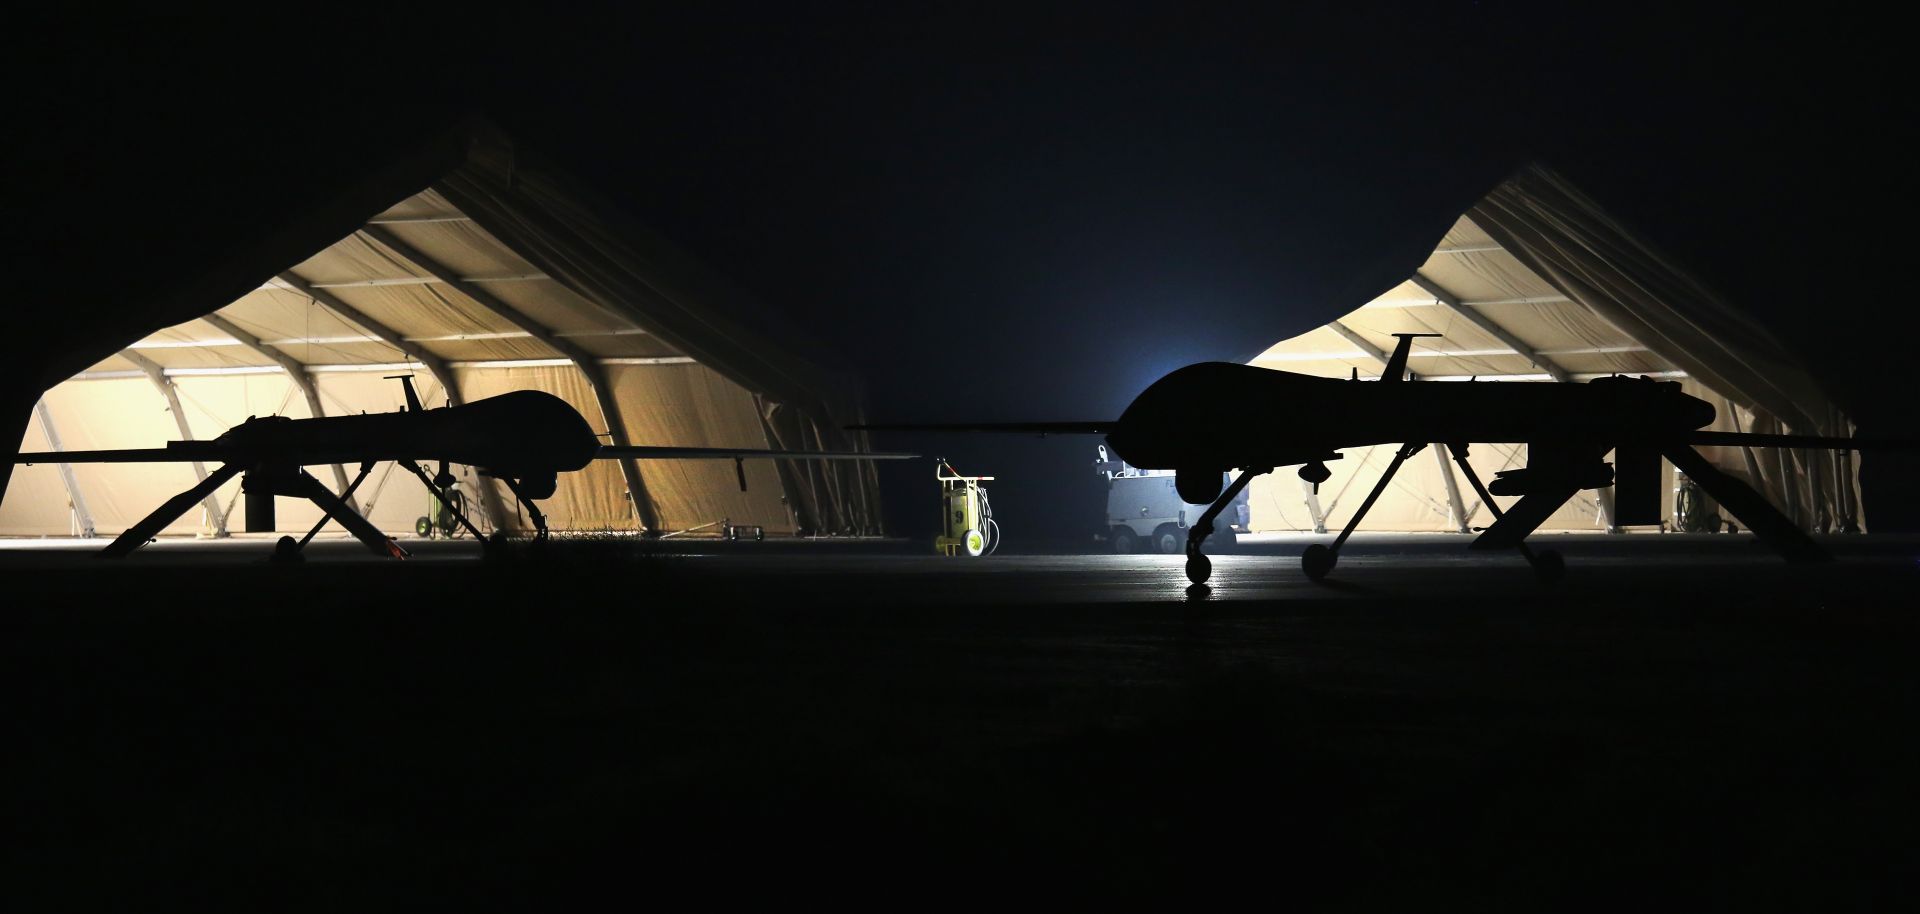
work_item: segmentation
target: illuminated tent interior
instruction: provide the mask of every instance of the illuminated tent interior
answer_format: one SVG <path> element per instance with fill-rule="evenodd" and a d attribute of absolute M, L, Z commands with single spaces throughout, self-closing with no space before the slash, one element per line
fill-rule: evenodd
<path fill-rule="evenodd" d="M 1849 435 L 1853 427 L 1783 345 L 1754 322 L 1643 243 L 1557 174 L 1536 164 L 1511 177 L 1461 216 L 1412 276 L 1356 309 L 1325 325 L 1275 344 L 1250 363 L 1257 366 L 1325 377 L 1376 379 L 1394 348 L 1396 332 L 1443 334 L 1415 341 L 1408 368 L 1420 383 L 1578 383 L 1615 373 L 1678 381 L 1686 392 L 1716 405 L 1715 431 Z M 1856 472 L 1850 456 L 1824 451 L 1707 447 L 1699 450 L 1718 467 L 1750 483 L 1804 529 L 1858 530 L 1863 522 Z M 1289 470 L 1257 478 L 1249 485 L 1250 526 L 1256 531 L 1340 530 L 1377 482 L 1398 445 L 1348 450 L 1317 496 Z M 1448 466 L 1445 447 L 1432 446 L 1404 465 L 1358 529 L 1388 531 L 1465 531 L 1493 522 L 1471 487 Z M 1541 530 L 1590 531 L 1609 529 L 1610 489 L 1582 491 L 1543 525 Z M 1526 466 L 1524 444 L 1471 445 L 1468 460 L 1484 481 L 1498 471 Z M 1674 469 L 1663 460 L 1663 517 L 1674 518 Z"/>
<path fill-rule="evenodd" d="M 813 450 L 865 449 L 840 427 L 859 420 L 856 382 L 823 367 L 831 358 L 805 348 L 776 314 L 698 266 L 660 238 L 595 207 L 563 177 L 528 162 L 497 130 L 472 128 L 453 167 L 426 188 L 414 186 L 351 233 L 295 263 L 254 263 L 255 288 L 191 320 L 160 328 L 44 393 L 20 447 L 23 451 L 158 447 L 168 440 L 209 439 L 253 415 L 332 416 L 400 410 L 405 394 L 393 375 L 411 374 L 429 408 L 534 387 L 563 397 L 613 443 Z M 878 534 L 880 510 L 873 468 L 865 462 L 747 461 L 744 493 L 731 460 L 603 460 L 560 477 L 557 495 L 542 504 L 555 531 L 681 531 L 725 521 L 778 533 Z M 195 482 L 203 469 L 190 464 L 77 464 L 18 467 L 0 505 L 0 534 L 40 536 L 119 532 Z M 351 500 L 383 531 L 413 531 L 430 498 L 418 479 L 388 463 L 377 468 Z M 453 467 L 483 529 L 525 530 L 529 523 L 500 484 Z M 220 534 L 240 528 L 237 478 L 164 531 L 169 534 Z M 280 498 L 277 524 L 282 532 L 302 532 L 320 518 L 319 509 L 304 500 Z M 316 477 L 338 493 L 358 467 L 309 467 Z"/>

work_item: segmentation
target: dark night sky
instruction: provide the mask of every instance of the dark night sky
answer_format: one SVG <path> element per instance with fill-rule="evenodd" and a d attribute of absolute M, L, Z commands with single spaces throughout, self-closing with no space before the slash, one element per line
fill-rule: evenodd
<path fill-rule="evenodd" d="M 1875 386 L 1915 322 L 1889 294 L 1904 284 L 1908 229 L 1878 218 L 1913 198 L 1898 139 L 1913 119 L 1893 42 L 1875 23 L 1740 13 L 1624 15 L 1617 5 L 1539 14 L 1530 4 L 1440 3 L 1417 8 L 1290 12 L 1098 5 L 1067 12 L 957 5 L 769 17 L 760 6 L 701 6 L 698 14 L 521 12 L 296 24 L 158 19 L 107 22 L 66 40 L 62 63 L 35 74 L 26 110 L 65 196 L 46 195 L 63 249 L 129 242 L 71 215 L 120 201 L 192 227 L 179 202 L 200 188 L 272 180 L 277 148 L 365 155 L 364 130 L 471 105 L 765 299 L 787 309 L 866 378 L 873 415 L 917 420 L 1107 418 L 1159 373 L 1200 358 L 1240 359 L 1347 310 L 1403 277 L 1456 215 L 1515 165 L 1538 156 L 1796 345 L 1868 431 L 1890 433 L 1912 416 L 1903 399 Z M 962 466 L 1023 476 L 997 502 L 1036 531 L 1045 487 L 1079 481 L 1092 448 L 1078 441 L 941 442 Z M 113 165 L 129 149 L 147 160 L 128 176 Z M 1834 323 L 1835 309 L 1874 316 Z"/>

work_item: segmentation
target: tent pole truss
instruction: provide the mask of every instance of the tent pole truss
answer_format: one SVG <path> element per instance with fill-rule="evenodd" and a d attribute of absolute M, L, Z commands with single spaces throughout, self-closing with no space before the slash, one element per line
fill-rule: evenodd
<path fill-rule="evenodd" d="M 165 399 L 182 441 L 195 441 L 190 424 L 187 419 L 175 384 L 166 374 L 161 365 L 135 352 L 128 350 L 117 354 L 136 365 L 148 378 Z M 214 526 L 214 536 L 224 538 L 230 534 L 226 526 L 225 514 L 220 507 L 216 495 L 210 491 L 203 502 L 208 520 Z M 208 475 L 203 462 L 195 460 L 191 465 L 198 481 L 203 483 Z"/>
<path fill-rule="evenodd" d="M 96 537 L 95 526 L 76 477 L 70 464 L 60 462 L 57 467 L 69 497 L 70 506 L 80 538 L 89 539 Z M 52 451 L 64 451 L 55 423 L 43 397 L 36 403 L 35 412 Z"/>
<path fill-rule="evenodd" d="M 305 365 L 287 354 L 268 345 L 217 313 L 204 316 L 203 320 L 240 342 L 244 347 L 272 360 L 281 367 L 304 396 L 312 417 L 319 418 L 325 415 L 317 389 L 309 376 Z M 347 475 L 343 465 L 335 463 L 332 468 L 339 491 L 345 492 L 348 485 Z"/>
<path fill-rule="evenodd" d="M 1572 379 L 1571 375 L 1550 359 L 1539 353 L 1484 315 L 1463 304 L 1461 300 L 1417 270 L 1410 279 L 1413 283 L 1479 329 L 1508 347 L 1559 382 L 1568 384 Z"/>
<path fill-rule="evenodd" d="M 366 225 L 359 234 L 378 243 L 406 262 L 436 278 L 487 310 L 517 326 L 572 361 L 594 391 L 613 444 L 622 447 L 630 442 L 607 376 L 595 356 L 472 283 L 468 282 L 443 265 L 426 256 L 381 225 Z M 617 461 L 623 474 L 636 516 L 643 531 L 651 535 L 660 530 L 655 508 L 634 459 L 626 458 Z"/>
<path fill-rule="evenodd" d="M 314 286 L 291 270 L 278 275 L 278 279 L 298 292 L 397 349 L 421 365 L 439 384 L 450 405 L 462 405 L 464 399 L 449 365 L 441 358 L 325 289 Z M 491 484 L 481 481 L 476 485 L 483 509 L 496 530 L 507 527 L 505 509 Z"/>
<path fill-rule="evenodd" d="M 423 365 L 428 373 L 439 382 L 447 397 L 455 405 L 462 403 L 461 395 L 444 360 L 354 307 L 327 290 L 312 286 L 296 274 L 290 271 L 279 274 L 278 278 L 296 291 L 354 324 Z"/>

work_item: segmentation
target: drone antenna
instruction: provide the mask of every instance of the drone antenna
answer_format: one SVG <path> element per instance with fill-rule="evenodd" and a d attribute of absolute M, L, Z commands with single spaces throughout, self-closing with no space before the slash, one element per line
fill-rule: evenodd
<path fill-rule="evenodd" d="M 398 375 L 394 376 L 385 376 L 385 379 L 400 380 L 404 388 L 408 412 L 417 412 L 422 411 L 423 407 L 412 382 L 412 375 Z"/>

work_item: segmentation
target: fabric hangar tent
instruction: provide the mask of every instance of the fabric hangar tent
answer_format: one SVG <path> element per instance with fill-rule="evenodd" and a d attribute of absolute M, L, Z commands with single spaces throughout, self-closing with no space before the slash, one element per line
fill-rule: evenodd
<path fill-rule="evenodd" d="M 1784 345 L 1744 314 L 1639 239 L 1556 172 L 1535 163 L 1520 170 L 1462 214 L 1412 275 L 1362 306 L 1322 326 L 1272 345 L 1250 364 L 1322 377 L 1377 377 L 1394 347 L 1393 333 L 1438 333 L 1440 338 L 1416 340 L 1408 367 L 1415 381 L 1425 383 L 1567 383 L 1618 374 L 1671 380 L 1717 407 L 1716 431 L 1848 435 L 1854 427 Z M 1807 531 L 1858 530 L 1864 524 L 1855 465 L 1847 452 L 1706 447 L 1699 450 L 1719 468 L 1744 479 Z M 1250 527 L 1257 532 L 1338 529 L 1380 478 L 1396 445 L 1349 451 L 1317 493 L 1289 472 L 1256 478 L 1249 486 Z M 1404 467 L 1359 528 L 1388 531 L 1466 531 L 1492 522 L 1490 514 L 1452 471 L 1443 445 Z M 1582 491 L 1540 528 L 1564 531 L 1612 529 L 1608 489 Z M 1469 461 L 1482 478 L 1526 464 L 1524 443 L 1470 445 Z M 1663 516 L 1673 519 L 1676 482 L 1673 467 L 1663 462 Z"/>
<path fill-rule="evenodd" d="M 238 298 L 209 300 L 202 316 L 160 328 L 44 392 L 19 448 L 23 451 L 156 447 L 168 440 L 209 439 L 253 415 L 328 416 L 395 411 L 406 401 L 396 375 L 411 374 L 428 407 L 532 388 L 560 395 L 613 443 L 811 450 L 865 450 L 865 438 L 841 429 L 860 420 L 860 386 L 767 306 L 715 275 L 658 235 L 602 206 L 567 177 L 527 156 L 491 124 L 469 120 L 419 160 L 377 175 L 363 196 L 383 209 L 309 214 L 320 223 L 281 235 L 337 238 L 294 255 L 265 244 L 211 270 L 247 289 Z M 881 531 L 877 481 L 869 461 L 747 461 L 742 492 L 731 460 L 604 460 L 563 476 L 547 508 L 554 530 L 671 532 L 727 523 L 781 533 L 874 535 Z M 0 506 L 0 535 L 116 533 L 193 483 L 204 468 L 189 464 L 58 464 L 16 468 Z M 389 465 L 377 470 L 352 500 L 383 531 L 412 531 L 430 498 L 416 478 Z M 483 524 L 510 531 L 527 525 L 501 484 L 454 467 Z M 237 479 L 164 531 L 173 534 L 225 534 L 238 494 Z M 282 499 L 281 531 L 303 531 L 320 517 L 306 501 Z M 314 474 L 338 492 L 354 467 L 314 467 Z"/>

